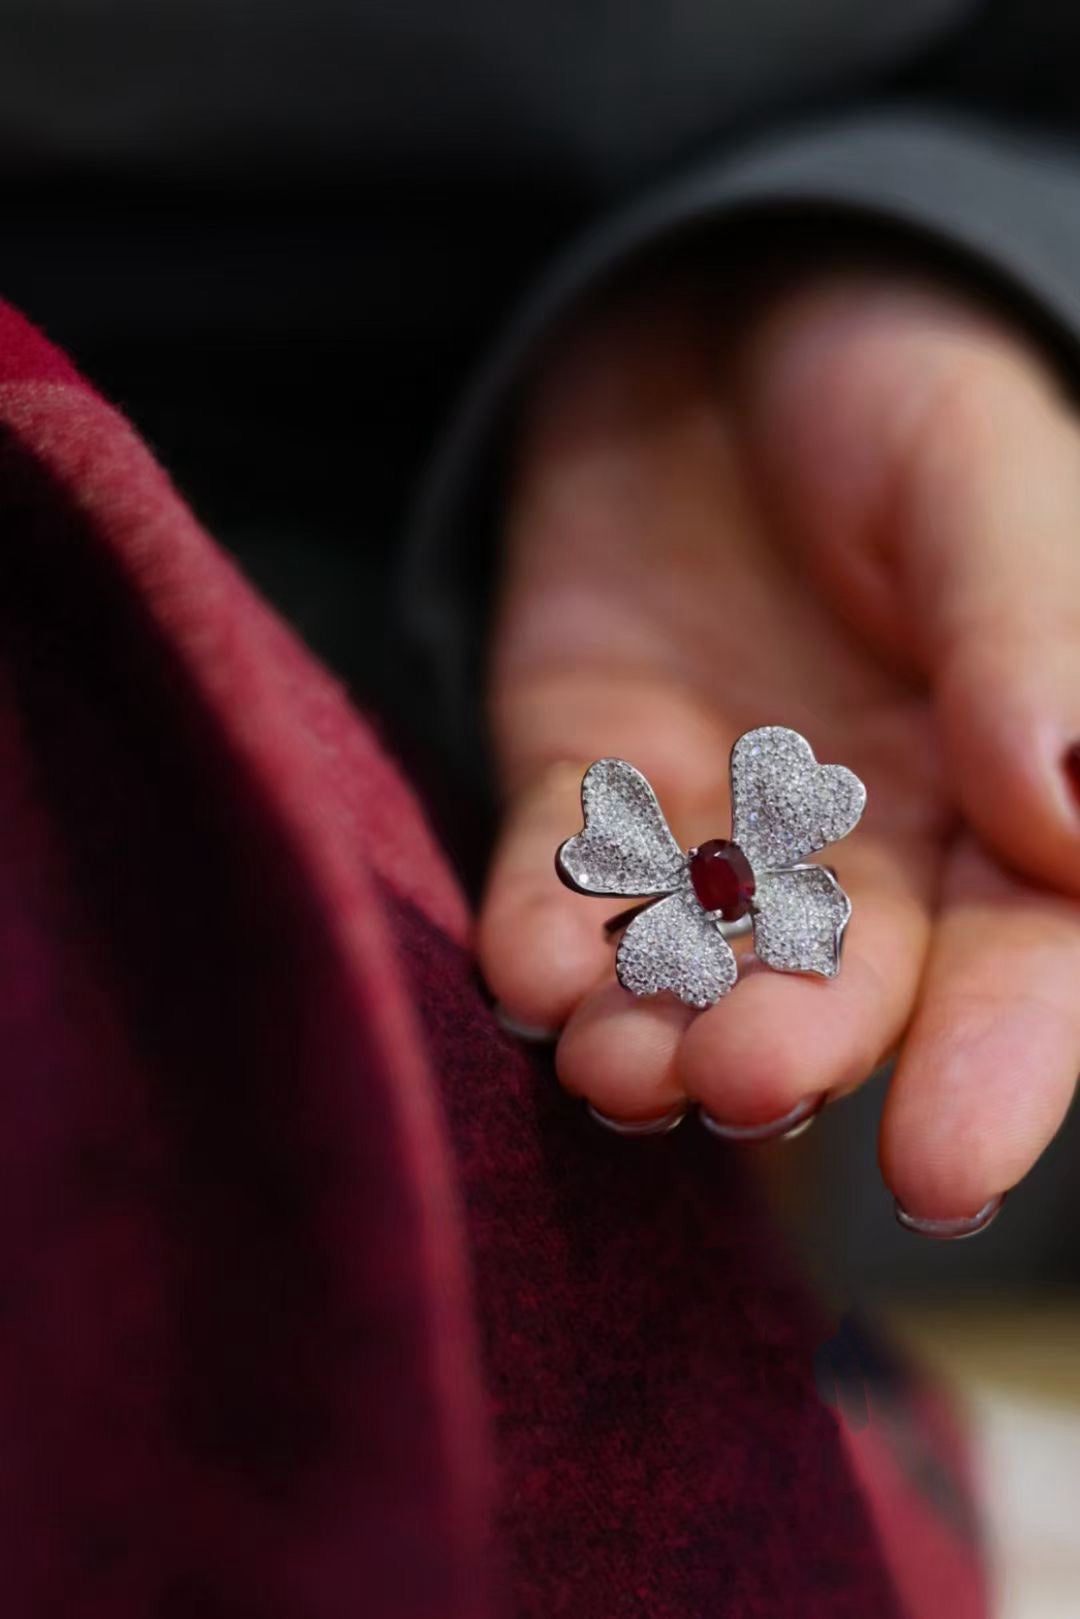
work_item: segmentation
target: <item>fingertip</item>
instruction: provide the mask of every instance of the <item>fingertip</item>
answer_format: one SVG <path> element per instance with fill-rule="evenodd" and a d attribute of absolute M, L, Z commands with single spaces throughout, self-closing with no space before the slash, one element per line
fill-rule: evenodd
<path fill-rule="evenodd" d="M 858 950 L 848 950 L 838 977 L 828 980 L 759 970 L 744 974 L 732 995 L 702 1015 L 688 1032 L 679 1054 L 679 1077 L 684 1090 L 715 1118 L 732 1127 L 754 1127 L 780 1118 L 809 1097 L 847 1092 L 867 1078 L 892 1034 L 893 1013 L 876 969 Z"/>
<path fill-rule="evenodd" d="M 893 1076 L 882 1117 L 878 1154 L 883 1178 L 903 1209 L 911 1215 L 933 1220 L 969 1219 L 988 1202 L 1019 1183 L 1062 1123 L 1072 1094 L 1071 1041 L 1064 1018 L 1039 996 L 1011 1000 L 1004 989 L 1000 995 L 950 996 L 919 1017 Z"/>
<path fill-rule="evenodd" d="M 806 1021 L 820 1006 L 814 998 L 833 986 L 795 979 L 781 980 L 773 973 L 760 972 L 742 978 L 732 995 L 703 1014 L 688 1032 L 679 1054 L 679 1080 L 687 1095 L 699 1102 L 709 1115 L 728 1127 L 749 1128 L 783 1117 L 804 1098 L 831 1087 L 832 1042 L 820 1043 L 820 1023 Z M 814 1041 L 807 1041 L 806 1028 L 815 1027 Z"/>
<path fill-rule="evenodd" d="M 581 998 L 611 962 L 610 946 L 603 933 L 603 905 L 571 892 L 560 882 L 555 865 L 555 850 L 580 822 L 581 766 L 563 760 L 547 766 L 517 793 L 509 805 L 494 855 L 476 932 L 476 948 L 480 971 L 492 994 L 511 1021 L 526 1028 L 559 1029 Z"/>
<path fill-rule="evenodd" d="M 531 1029 L 559 1030 L 579 1001 L 611 963 L 611 947 L 603 936 L 601 920 L 591 907 L 582 911 L 579 898 L 556 889 L 550 894 L 523 893 L 495 894 L 485 907 L 477 931 L 477 955 L 481 976 L 509 1021 Z"/>
<path fill-rule="evenodd" d="M 985 1134 L 978 1128 L 961 1132 L 942 1140 L 936 1130 L 917 1132 L 911 1136 L 883 1121 L 878 1149 L 878 1159 L 882 1177 L 897 1204 L 911 1220 L 927 1222 L 962 1222 L 973 1218 L 989 1202 L 1025 1174 L 1031 1163 L 1027 1161 L 1017 1167 L 1013 1180 L 1004 1181 L 994 1153 L 986 1151 Z"/>
<path fill-rule="evenodd" d="M 561 1083 L 573 1093 L 584 1096 L 603 1114 L 621 1120 L 654 1118 L 674 1108 L 685 1098 L 676 1074 L 676 1053 L 695 1012 L 676 1000 L 665 998 L 637 1000 L 613 980 L 595 990 L 573 1012 L 564 1030 L 556 1052 L 556 1070 Z"/>

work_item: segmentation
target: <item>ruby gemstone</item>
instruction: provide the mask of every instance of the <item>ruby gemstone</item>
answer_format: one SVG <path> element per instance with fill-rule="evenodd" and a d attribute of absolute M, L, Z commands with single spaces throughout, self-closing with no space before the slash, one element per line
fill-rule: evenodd
<path fill-rule="evenodd" d="M 754 874 L 749 862 L 738 844 L 724 839 L 712 839 L 700 845 L 693 854 L 690 864 L 690 875 L 696 896 L 706 911 L 719 913 L 725 921 L 736 921 L 748 913 L 755 890 Z"/>

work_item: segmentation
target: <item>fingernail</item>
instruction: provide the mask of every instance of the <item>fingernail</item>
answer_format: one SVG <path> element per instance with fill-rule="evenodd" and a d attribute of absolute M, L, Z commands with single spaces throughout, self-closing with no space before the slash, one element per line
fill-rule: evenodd
<path fill-rule="evenodd" d="M 1007 1195 L 1003 1193 L 990 1199 L 976 1214 L 968 1217 L 946 1218 L 932 1218 L 915 1216 L 907 1212 L 897 1200 L 895 1204 L 895 1216 L 901 1226 L 923 1236 L 940 1241 L 955 1241 L 976 1235 L 987 1228 L 996 1218 L 1004 1204 Z"/>
<path fill-rule="evenodd" d="M 1080 802 L 1080 738 L 1069 746 L 1065 753 L 1063 761 L 1065 771 L 1076 799 Z"/>
<path fill-rule="evenodd" d="M 722 1123 L 703 1108 L 699 1108 L 699 1118 L 704 1127 L 719 1138 L 730 1141 L 751 1143 L 779 1139 L 792 1139 L 808 1130 L 826 1100 L 826 1092 L 802 1100 L 786 1114 L 780 1118 L 757 1125 L 741 1126 Z"/>
<path fill-rule="evenodd" d="M 686 1104 L 679 1104 L 664 1114 L 644 1119 L 618 1119 L 603 1113 L 588 1102 L 586 1110 L 594 1122 L 613 1133 L 627 1137 L 660 1135 L 669 1133 L 681 1123 L 687 1111 Z"/>
<path fill-rule="evenodd" d="M 551 1043 L 557 1040 L 559 1031 L 548 1027 L 528 1024 L 514 1017 L 497 1001 L 492 1008 L 495 1020 L 505 1031 L 516 1038 L 529 1043 Z"/>

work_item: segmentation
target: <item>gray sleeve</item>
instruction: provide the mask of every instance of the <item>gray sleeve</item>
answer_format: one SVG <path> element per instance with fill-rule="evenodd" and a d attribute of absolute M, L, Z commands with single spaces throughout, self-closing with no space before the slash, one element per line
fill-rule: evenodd
<path fill-rule="evenodd" d="M 554 266 L 515 318 L 468 388 L 429 469 L 413 518 L 405 553 L 402 612 L 409 640 L 419 659 L 418 678 L 430 680 L 428 710 L 436 719 L 436 735 L 451 757 L 476 757 L 482 726 L 479 696 L 497 515 L 500 441 L 512 417 L 515 391 L 538 345 L 578 299 L 619 267 L 659 242 L 707 224 L 714 241 L 756 219 L 790 215 L 826 221 L 866 221 L 951 256 L 1044 330 L 1068 370 L 1080 370 L 1080 147 L 1014 135 L 993 127 L 919 108 L 836 120 L 773 137 L 701 167 L 605 223 Z"/>

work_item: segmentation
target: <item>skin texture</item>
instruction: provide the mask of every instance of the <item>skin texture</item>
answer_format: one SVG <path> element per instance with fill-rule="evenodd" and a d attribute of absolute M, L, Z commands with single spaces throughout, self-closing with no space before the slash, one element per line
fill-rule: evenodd
<path fill-rule="evenodd" d="M 1022 1178 L 1063 1120 L 1080 1062 L 1080 807 L 1062 759 L 1080 733 L 1080 428 L 1045 359 L 1009 326 L 957 293 L 901 274 L 854 268 L 812 278 L 724 313 L 715 287 L 676 273 L 586 311 L 546 361 L 525 421 L 507 522 L 504 577 L 491 665 L 490 712 L 507 807 L 478 930 L 480 961 L 496 997 L 522 1023 L 560 1029 L 556 1063 L 563 1084 L 615 1118 L 648 1118 L 688 1096 L 731 1125 L 752 1125 L 786 1114 L 802 1097 L 854 1088 L 888 1052 L 900 1051 L 881 1129 L 883 1177 L 911 1213 L 938 1218 L 968 1215 Z M 869 806 L 858 831 L 828 853 L 855 905 L 839 978 L 829 982 L 757 971 L 700 1016 L 665 998 L 637 1001 L 616 985 L 604 904 L 564 891 L 552 872 L 554 848 L 580 826 L 579 777 L 593 757 L 621 754 L 647 773 L 683 846 L 729 832 L 727 752 L 744 728 L 775 721 L 805 733 L 820 760 L 849 764 L 869 786 Z"/>

